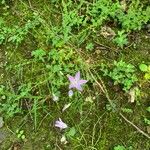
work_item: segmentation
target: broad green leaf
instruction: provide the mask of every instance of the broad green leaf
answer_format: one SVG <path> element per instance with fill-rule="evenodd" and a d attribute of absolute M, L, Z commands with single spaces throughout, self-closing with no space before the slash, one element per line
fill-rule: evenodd
<path fill-rule="evenodd" d="M 145 79 L 148 80 L 150 79 L 150 73 L 146 73 L 144 76 Z"/>
<path fill-rule="evenodd" d="M 147 72 L 148 70 L 148 66 L 145 64 L 141 64 L 140 63 L 139 68 L 142 72 Z"/>

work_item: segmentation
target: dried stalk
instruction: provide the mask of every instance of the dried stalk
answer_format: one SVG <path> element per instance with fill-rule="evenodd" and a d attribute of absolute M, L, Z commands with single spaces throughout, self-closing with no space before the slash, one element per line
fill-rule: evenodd
<path fill-rule="evenodd" d="M 106 88 L 102 80 L 101 79 L 100 77 L 101 84 L 98 82 L 90 70 L 91 69 L 88 69 L 90 74 L 91 74 L 92 78 L 94 79 L 96 83 L 99 87 L 101 90 L 105 95 L 111 106 L 114 108 L 112 104 L 113 104 L 110 98 Z M 132 126 L 140 133 L 149 139 L 150 139 L 150 136 L 146 133 L 143 131 L 133 123 L 126 118 L 122 113 L 119 113 L 120 116 L 128 123 Z"/>

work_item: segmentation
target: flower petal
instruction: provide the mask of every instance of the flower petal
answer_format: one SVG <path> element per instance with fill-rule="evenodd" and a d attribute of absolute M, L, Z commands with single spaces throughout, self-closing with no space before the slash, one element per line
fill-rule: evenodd
<path fill-rule="evenodd" d="M 60 124 L 59 123 L 55 123 L 55 127 L 59 127 L 60 129 Z"/>
<path fill-rule="evenodd" d="M 72 76 L 68 75 L 68 80 L 69 78 L 70 82 L 72 82 L 76 79 Z"/>
<path fill-rule="evenodd" d="M 55 127 L 57 127 L 61 129 L 64 129 L 68 127 L 67 124 L 66 124 L 59 118 L 60 119 L 55 122 Z"/>
<path fill-rule="evenodd" d="M 70 84 L 69 87 L 69 89 L 74 88 L 76 86 L 74 84 Z"/>
<path fill-rule="evenodd" d="M 75 76 L 75 78 L 78 82 L 80 79 L 80 71 L 78 71 Z"/>
<path fill-rule="evenodd" d="M 53 98 L 52 98 L 54 102 L 55 100 L 55 102 L 59 100 L 59 97 L 54 94 L 53 93 Z"/>
<path fill-rule="evenodd" d="M 81 85 L 87 83 L 89 81 L 85 80 L 80 80 L 78 83 Z"/>
<path fill-rule="evenodd" d="M 80 84 L 77 84 L 76 87 L 77 90 L 82 91 L 82 86 L 81 88 Z"/>

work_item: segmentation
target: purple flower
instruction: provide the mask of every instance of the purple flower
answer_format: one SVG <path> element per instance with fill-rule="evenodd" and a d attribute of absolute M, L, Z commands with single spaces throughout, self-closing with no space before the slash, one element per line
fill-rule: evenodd
<path fill-rule="evenodd" d="M 68 127 L 67 124 L 64 123 L 61 119 L 62 118 L 58 118 L 60 119 L 55 122 L 55 127 L 61 128 L 60 129 L 60 130 L 65 129 Z"/>
<path fill-rule="evenodd" d="M 80 71 L 78 71 L 75 75 L 75 77 L 69 75 L 68 78 L 70 82 L 69 89 L 75 88 L 80 91 L 82 91 L 82 89 L 81 85 L 85 84 L 86 82 L 87 84 L 87 80 L 84 80 L 80 79 Z"/>

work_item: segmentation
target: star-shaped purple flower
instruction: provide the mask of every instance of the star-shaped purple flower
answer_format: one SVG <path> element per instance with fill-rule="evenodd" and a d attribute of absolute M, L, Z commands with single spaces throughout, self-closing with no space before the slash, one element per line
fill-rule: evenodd
<path fill-rule="evenodd" d="M 88 82 L 86 81 L 88 80 L 84 80 L 80 79 L 80 71 L 78 71 L 75 75 L 75 77 L 69 75 L 68 78 L 70 82 L 69 89 L 75 88 L 79 91 L 82 91 L 82 85 Z"/>

